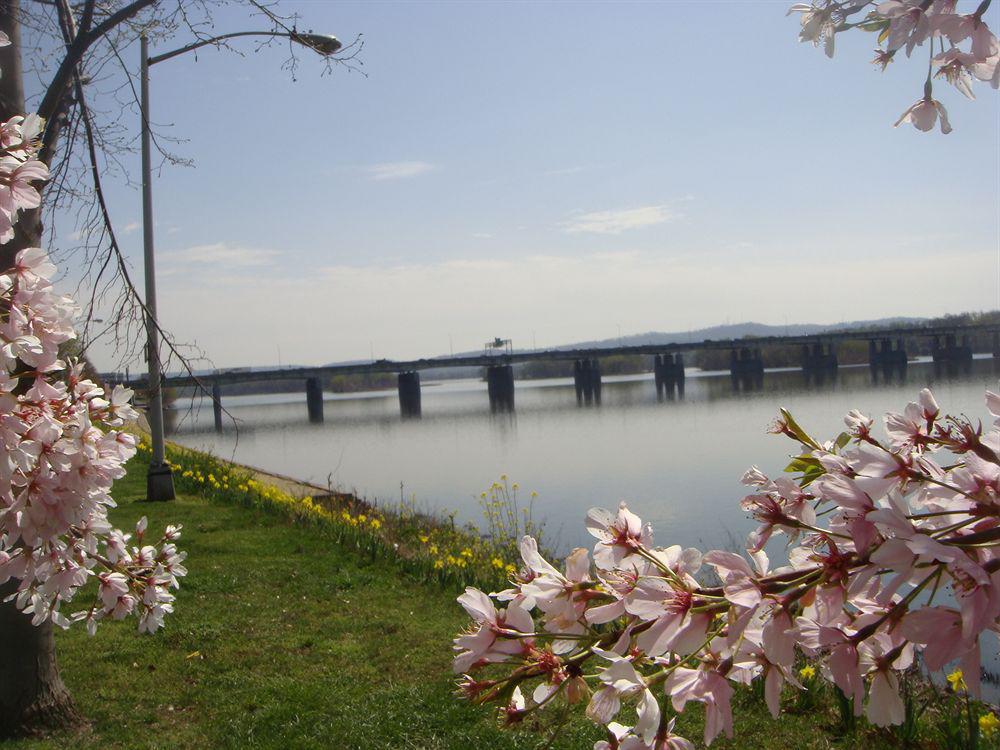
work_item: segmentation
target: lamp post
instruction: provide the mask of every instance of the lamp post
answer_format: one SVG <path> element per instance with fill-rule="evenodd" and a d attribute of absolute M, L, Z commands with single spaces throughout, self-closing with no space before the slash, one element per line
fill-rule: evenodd
<path fill-rule="evenodd" d="M 141 164 L 142 168 L 145 296 L 145 324 L 147 337 L 148 395 L 147 416 L 151 434 L 152 454 L 147 477 L 147 499 L 156 501 L 173 499 L 175 494 L 171 469 L 165 458 L 161 379 L 156 303 L 151 168 L 148 72 L 150 66 L 210 44 L 214 44 L 226 39 L 247 36 L 284 37 L 326 56 L 334 54 L 343 46 L 335 36 L 293 32 L 244 31 L 225 34 L 199 41 L 169 52 L 149 57 L 147 36 L 143 34 L 140 40 L 140 55 Z"/>

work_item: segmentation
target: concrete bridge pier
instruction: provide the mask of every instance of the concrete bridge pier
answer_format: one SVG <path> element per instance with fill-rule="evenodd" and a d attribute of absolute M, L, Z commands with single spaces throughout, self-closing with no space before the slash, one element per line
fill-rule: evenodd
<path fill-rule="evenodd" d="M 308 416 L 311 423 L 322 423 L 324 419 L 323 392 L 321 382 L 318 377 L 311 377 L 306 380 L 306 391 Z"/>
<path fill-rule="evenodd" d="M 487 368 L 486 377 L 491 411 L 514 411 L 514 380 L 513 369 L 511 365 L 492 365 Z"/>
<path fill-rule="evenodd" d="M 834 344 L 825 344 L 819 341 L 811 346 L 807 345 L 802 345 L 802 366 L 804 371 L 812 371 L 835 370 L 839 364 L 836 349 Z"/>
<path fill-rule="evenodd" d="M 684 395 L 685 383 L 685 365 L 682 353 L 678 353 L 674 355 L 673 370 L 673 383 L 676 387 L 677 393 L 677 397 L 682 399 Z"/>
<path fill-rule="evenodd" d="M 663 371 L 663 365 L 664 355 L 654 355 L 653 367 L 654 373 L 654 381 L 658 400 L 662 400 L 664 396 L 664 389 L 665 387 Z"/>
<path fill-rule="evenodd" d="M 399 373 L 397 378 L 400 409 L 402 417 L 419 417 L 421 413 L 421 401 L 420 380 L 419 371 L 405 371 Z"/>
<path fill-rule="evenodd" d="M 896 339 L 895 348 L 891 339 L 883 338 L 880 342 L 873 339 L 869 340 L 869 364 L 873 367 L 881 367 L 882 369 L 905 368 L 907 364 L 908 358 L 902 338 Z"/>
<path fill-rule="evenodd" d="M 675 355 L 667 354 L 654 356 L 654 379 L 656 386 L 658 399 L 662 400 L 665 395 L 672 398 L 675 385 L 682 396 L 685 376 L 683 355 L 679 353 Z"/>
<path fill-rule="evenodd" d="M 994 331 L 992 334 L 992 355 L 995 359 L 1000 357 L 1000 331 Z"/>
<path fill-rule="evenodd" d="M 969 335 L 963 335 L 959 343 L 956 333 L 945 334 L 943 345 L 940 336 L 934 336 L 932 342 L 932 358 L 935 363 L 962 363 L 971 362 L 973 358 L 972 354 L 971 339 Z"/>
<path fill-rule="evenodd" d="M 600 403 L 601 397 L 601 378 L 599 361 L 595 359 L 584 359 L 574 361 L 574 383 L 578 404 Z"/>
<path fill-rule="evenodd" d="M 215 431 L 218 433 L 223 433 L 223 413 L 221 399 L 221 386 L 217 383 L 213 383 L 212 390 L 212 395 Z"/>
<path fill-rule="evenodd" d="M 761 352 L 759 348 L 742 347 L 738 351 L 735 349 L 731 350 L 731 356 L 730 367 L 731 375 L 737 376 L 762 374 L 764 369 Z"/>
<path fill-rule="evenodd" d="M 601 398 L 602 384 L 599 360 L 592 359 L 590 368 L 591 388 L 594 404 L 601 404 Z"/>

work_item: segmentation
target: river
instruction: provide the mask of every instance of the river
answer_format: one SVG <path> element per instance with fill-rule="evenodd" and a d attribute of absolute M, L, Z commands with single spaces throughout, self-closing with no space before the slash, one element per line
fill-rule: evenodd
<path fill-rule="evenodd" d="M 398 503 L 402 495 L 424 509 L 454 514 L 461 523 L 480 519 L 479 494 L 503 474 L 520 485 L 523 500 L 535 490 L 534 517 L 545 522 L 549 543 L 564 549 L 591 541 L 582 527 L 586 510 L 594 506 L 615 507 L 622 498 L 645 520 L 653 522 L 657 544 L 679 543 L 708 549 L 741 540 L 754 525 L 737 503 L 745 492 L 738 479 L 752 463 L 771 475 L 781 472 L 795 446 L 789 439 L 764 433 L 782 405 L 818 439 L 832 438 L 843 429 L 842 416 L 853 407 L 875 416 L 903 408 L 923 386 L 931 386 L 943 409 L 989 420 L 982 397 L 986 388 L 996 390 L 999 370 L 992 359 L 978 359 L 964 373 L 942 373 L 931 362 L 914 362 L 887 383 L 865 367 L 843 367 L 819 383 L 797 370 L 767 371 L 758 389 L 735 391 L 729 374 L 689 371 L 682 398 L 658 401 L 652 375 L 605 377 L 601 405 L 577 405 L 572 379 L 517 381 L 515 412 L 491 414 L 484 382 L 469 380 L 423 383 L 421 418 L 401 418 L 396 391 L 325 396 L 325 423 L 309 424 L 304 394 L 224 397 L 224 405 L 239 422 L 238 433 L 229 421 L 223 435 L 214 433 L 211 404 L 205 400 L 175 411 L 172 440 L 242 463 L 345 490 L 385 503 Z"/>

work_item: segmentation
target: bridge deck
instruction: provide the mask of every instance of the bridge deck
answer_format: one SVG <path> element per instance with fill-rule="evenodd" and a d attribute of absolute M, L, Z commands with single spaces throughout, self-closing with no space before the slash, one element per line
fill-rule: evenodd
<path fill-rule="evenodd" d="M 200 376 L 167 376 L 162 385 L 169 387 L 189 387 L 208 383 L 221 385 L 251 382 L 289 380 L 330 377 L 335 375 L 391 373 L 453 367 L 484 367 L 496 364 L 508 364 L 541 361 L 592 359 L 620 355 L 650 355 L 711 350 L 727 350 L 768 346 L 796 346 L 845 341 L 865 341 L 917 336 L 927 337 L 999 332 L 1000 326 L 993 324 L 915 328 L 893 328 L 845 331 L 795 336 L 776 336 L 742 339 L 708 340 L 703 341 L 574 349 L 533 350 L 492 355 L 486 354 L 455 357 L 424 358 L 404 361 L 380 360 L 369 363 L 259 370 L 245 370 L 217 373 Z M 136 387 L 146 387 L 144 378 L 129 384 Z"/>

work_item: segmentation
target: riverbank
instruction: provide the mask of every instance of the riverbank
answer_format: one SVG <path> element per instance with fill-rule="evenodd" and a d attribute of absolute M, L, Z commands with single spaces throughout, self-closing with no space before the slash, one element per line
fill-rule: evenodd
<path fill-rule="evenodd" d="M 491 709 L 474 707 L 455 699 L 449 641 L 467 620 L 453 599 L 462 587 L 455 575 L 429 579 L 417 564 L 396 557 L 393 549 L 354 542 L 315 512 L 289 507 L 275 487 L 236 502 L 231 479 L 243 476 L 206 456 L 171 454 L 180 472 L 178 500 L 168 503 L 148 503 L 143 500 L 147 453 L 143 452 L 129 466 L 128 475 L 116 485 L 112 521 L 126 529 L 145 514 L 154 533 L 168 523 L 184 524 L 180 547 L 188 552 L 188 575 L 164 630 L 152 637 L 139 636 L 133 622 L 105 623 L 92 638 L 81 627 L 56 634 L 63 676 L 89 725 L 78 733 L 8 744 L 12 748 L 335 748 L 504 749 L 545 747 L 546 737 L 529 727 L 515 732 L 499 730 Z M 737 739 L 712 744 L 722 748 L 900 748 L 897 734 L 860 725 L 852 734 L 842 734 L 834 704 L 823 689 L 807 703 L 789 691 L 785 697 L 786 715 L 776 722 L 766 715 L 762 696 L 746 689 L 735 694 Z M 601 735 L 578 711 L 549 748 L 589 749 Z M 948 701 L 929 710 L 919 747 L 937 747 L 939 713 L 956 710 Z M 687 737 L 700 738 L 702 710 L 695 707 L 682 716 L 677 728 Z"/>

